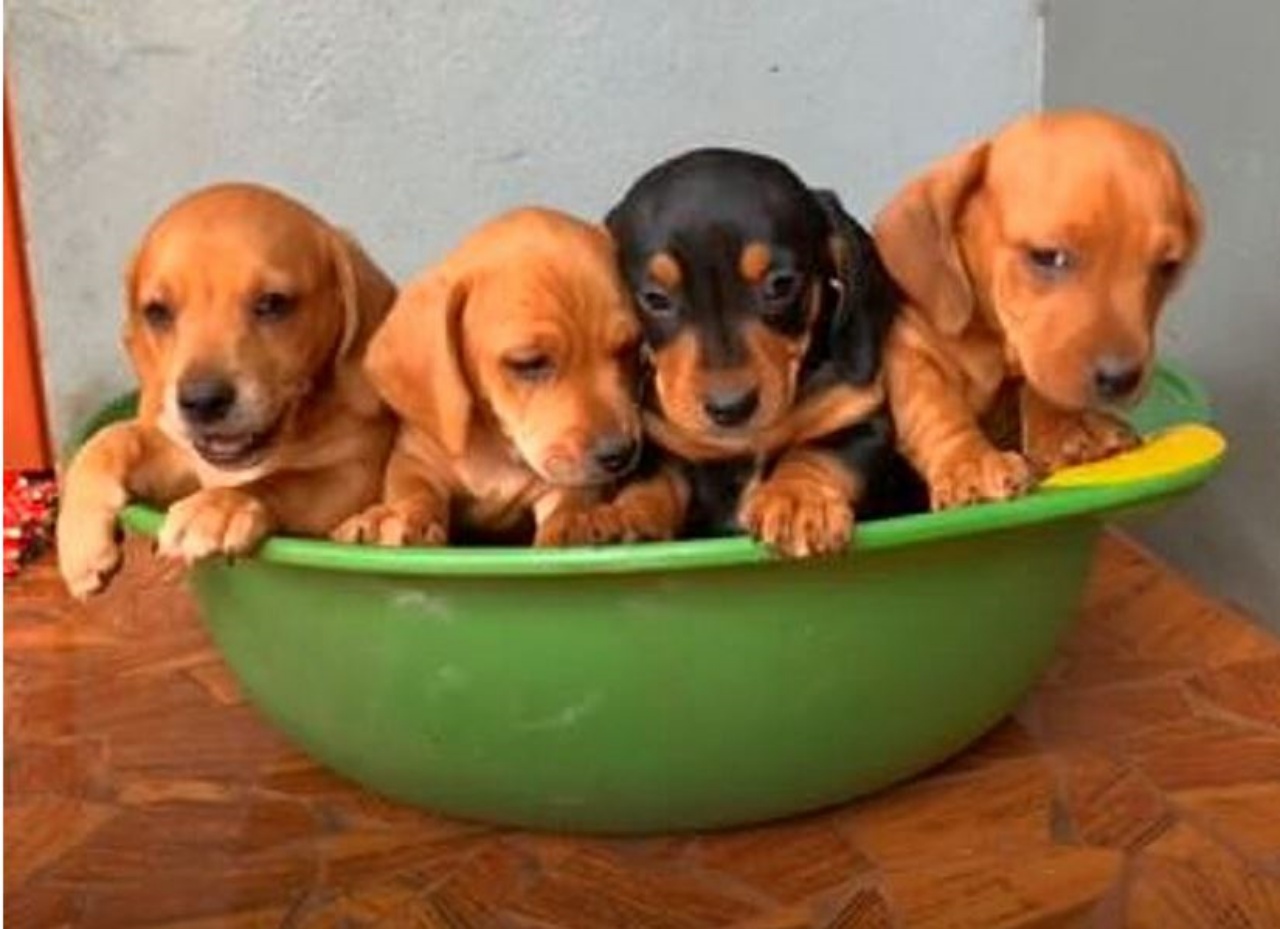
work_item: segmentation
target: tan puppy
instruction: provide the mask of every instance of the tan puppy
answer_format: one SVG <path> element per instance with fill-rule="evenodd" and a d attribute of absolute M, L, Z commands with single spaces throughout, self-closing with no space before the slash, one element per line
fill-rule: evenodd
<path fill-rule="evenodd" d="M 188 562 L 211 555 L 247 553 L 272 530 L 320 536 L 377 498 L 382 470 L 394 430 L 393 420 L 366 379 L 360 364 L 366 341 L 394 301 L 395 287 L 353 241 L 303 206 L 272 190 L 247 184 L 226 184 L 203 189 L 177 202 L 149 228 L 127 273 L 125 342 L 142 388 L 137 418 L 102 429 L 82 448 L 65 474 L 57 533 L 61 572 L 72 592 L 81 597 L 99 590 L 119 564 L 116 517 L 131 497 L 170 507 L 159 537 L 160 553 Z"/>
<path fill-rule="evenodd" d="M 621 538 L 627 531 L 614 507 L 597 506 L 613 482 L 632 468 L 639 454 L 641 430 L 634 394 L 639 331 L 616 269 L 612 243 L 604 230 L 550 210 L 528 208 L 505 214 L 477 230 L 453 253 L 404 290 L 370 347 L 365 365 L 375 385 L 404 421 L 388 465 L 383 503 L 347 523 L 337 534 L 341 539 L 391 545 L 438 545 L 467 532 L 510 538 L 533 516 L 536 545 L 556 545 Z"/>
<path fill-rule="evenodd" d="M 1105 410 L 1139 398 L 1153 364 L 1153 329 L 1163 305 L 1194 256 L 1203 230 L 1197 198 L 1170 147 L 1156 133 L 1096 111 L 1065 111 L 1022 118 L 994 136 L 936 164 L 906 186 L 877 218 L 874 237 L 888 267 L 907 295 L 906 307 L 890 338 L 886 362 L 890 400 L 903 451 L 928 482 L 934 509 L 1015 496 L 1028 488 L 1037 474 L 1110 455 L 1136 442 L 1128 427 Z M 1019 388 L 1022 452 L 998 450 L 980 425 L 1008 384 Z"/>

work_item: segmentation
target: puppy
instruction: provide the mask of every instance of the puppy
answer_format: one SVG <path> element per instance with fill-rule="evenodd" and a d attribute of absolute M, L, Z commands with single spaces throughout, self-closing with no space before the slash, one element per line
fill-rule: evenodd
<path fill-rule="evenodd" d="M 1202 234 L 1201 212 L 1193 189 L 1169 146 L 1156 133 L 1097 111 L 1065 111 L 1028 117 L 932 166 L 892 200 L 874 223 L 876 240 L 890 272 L 907 295 L 907 306 L 892 333 L 886 359 L 887 383 L 902 450 L 927 481 L 933 509 L 1011 497 L 1026 491 L 1038 474 L 1107 456 L 1135 445 L 1134 433 L 1108 410 L 1139 398 L 1152 367 L 1154 325 L 1197 250 Z M 1001 412 L 996 400 L 1011 393 L 1017 401 L 1022 434 L 1013 436 L 1017 451 L 998 449 L 982 421 Z"/>
<path fill-rule="evenodd" d="M 148 229 L 127 273 L 125 343 L 141 387 L 137 418 L 102 429 L 78 452 L 64 477 L 57 537 L 61 572 L 72 593 L 82 597 L 100 590 L 120 563 L 116 518 L 131 497 L 170 506 L 157 542 L 162 554 L 188 562 L 214 554 L 245 554 L 272 530 L 320 536 L 375 499 L 395 424 L 362 372 L 360 360 L 368 338 L 394 301 L 395 287 L 351 239 L 300 204 L 275 191 L 247 184 L 226 184 L 200 190 L 175 203 Z"/>
<path fill-rule="evenodd" d="M 853 529 L 854 507 L 885 460 L 893 439 L 879 379 L 881 345 L 898 301 L 868 234 L 846 214 L 833 193 L 811 191 L 784 163 L 760 155 L 727 149 L 701 149 L 666 161 L 640 178 L 607 217 L 644 332 L 648 361 L 645 401 L 647 433 L 666 459 L 650 466 L 651 475 L 622 491 L 617 504 L 627 511 L 649 511 L 652 520 L 685 535 L 726 535 L 744 530 L 785 556 L 802 557 L 845 549 Z"/>
<path fill-rule="evenodd" d="M 475 231 L 447 258 L 406 288 L 370 345 L 365 367 L 376 387 L 404 421 L 386 470 L 383 502 L 347 522 L 337 535 L 342 540 L 390 545 L 438 545 L 461 538 L 511 541 L 524 540 L 530 516 L 536 525 L 533 543 L 543 546 L 610 540 L 626 531 L 603 505 L 613 484 L 635 465 L 643 437 L 634 397 L 639 331 L 616 269 L 612 243 L 604 230 L 548 209 L 525 208 L 503 215 Z"/>

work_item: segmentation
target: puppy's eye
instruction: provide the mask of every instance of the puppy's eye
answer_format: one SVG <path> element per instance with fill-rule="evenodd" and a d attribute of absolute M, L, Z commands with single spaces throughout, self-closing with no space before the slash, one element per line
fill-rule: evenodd
<path fill-rule="evenodd" d="M 783 302 L 791 300 L 797 292 L 800 282 L 799 276 L 793 272 L 778 270 L 770 273 L 765 279 L 762 286 L 762 292 L 766 300 L 773 302 Z"/>
<path fill-rule="evenodd" d="M 261 293 L 255 300 L 252 307 L 253 315 L 260 320 L 273 321 L 282 319 L 291 313 L 295 305 L 294 299 L 288 295 L 273 291 Z"/>
<path fill-rule="evenodd" d="M 637 294 L 637 300 L 641 307 L 651 314 L 661 316 L 672 314 L 676 308 L 675 302 L 669 294 L 655 287 L 644 287 Z"/>
<path fill-rule="evenodd" d="M 503 359 L 503 365 L 515 378 L 525 381 L 533 382 L 546 381 L 555 374 L 555 365 L 550 356 L 544 354 L 511 355 Z"/>
<path fill-rule="evenodd" d="M 1064 249 L 1056 248 L 1045 248 L 1032 246 L 1026 249 L 1026 258 L 1030 266 L 1036 271 L 1044 276 L 1057 277 L 1069 272 L 1076 265 L 1076 260 L 1072 253 Z"/>
<path fill-rule="evenodd" d="M 166 303 L 159 300 L 151 300 L 144 304 L 141 311 L 147 325 L 156 330 L 164 330 L 170 328 L 174 320 L 174 310 Z"/>

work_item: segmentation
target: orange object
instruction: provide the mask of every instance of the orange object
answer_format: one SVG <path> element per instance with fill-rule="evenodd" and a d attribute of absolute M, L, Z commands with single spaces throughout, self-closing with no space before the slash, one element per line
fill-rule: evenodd
<path fill-rule="evenodd" d="M 25 255 L 8 108 L 6 100 L 4 119 L 4 468 L 41 469 L 50 467 L 51 461 L 35 328 L 25 263 Z"/>

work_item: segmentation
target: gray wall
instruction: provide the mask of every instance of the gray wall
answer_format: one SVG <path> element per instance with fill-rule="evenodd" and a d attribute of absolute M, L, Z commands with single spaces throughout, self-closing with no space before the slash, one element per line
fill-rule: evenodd
<path fill-rule="evenodd" d="M 1052 106 L 1095 102 L 1161 125 L 1176 142 L 1203 197 L 1209 223 L 1203 260 L 1172 309 L 1164 330 L 1164 352 L 1183 361 L 1210 386 L 1220 423 L 1233 444 L 1226 472 L 1204 491 L 1144 528 L 1145 537 L 1171 560 L 1220 595 L 1234 599 L 1280 630 L 1280 100 L 1280 4 L 1270 0 L 1222 3 L 1185 0 L 1049 0 L 1047 29 L 1046 102 Z"/>
<path fill-rule="evenodd" d="M 695 144 L 724 143 L 761 147 L 789 159 L 812 183 L 836 186 L 854 209 L 867 214 L 911 171 L 938 153 L 1038 103 L 1039 23 L 1029 0 L 827 0 L 790 4 L 735 0 L 596 2 L 589 0 L 353 0 L 289 5 L 271 0 L 11 0 L 6 6 L 9 63 L 19 120 L 20 157 L 52 416 L 61 436 L 128 378 L 117 342 L 120 269 L 147 219 L 181 191 L 221 177 L 253 178 L 284 186 L 360 235 L 394 275 L 407 277 L 488 213 L 523 202 L 540 201 L 599 216 L 632 177 L 658 158 Z"/>

